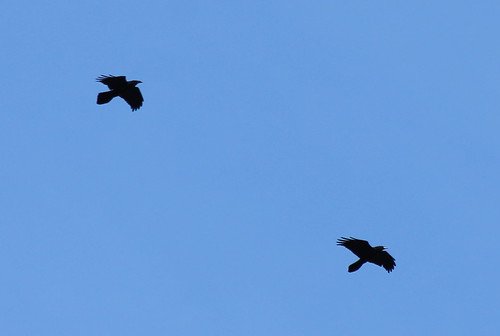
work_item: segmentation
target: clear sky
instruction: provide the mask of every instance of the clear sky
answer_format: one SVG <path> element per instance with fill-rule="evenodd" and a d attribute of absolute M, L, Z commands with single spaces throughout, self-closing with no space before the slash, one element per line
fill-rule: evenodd
<path fill-rule="evenodd" d="M 0 336 L 167 335 L 197 336 L 466 335 L 497 335 L 499 328 L 500 156 L 499 1 L 184 1 L 47 1 L 6 0 L 0 12 L 2 82 L 0 193 Z M 357 257 L 334 243 L 341 236 L 352 236 L 388 246 L 398 265 L 391 274 L 370 263 L 351 275 L 346 269 Z M 126 75 L 129 80 L 140 80 L 145 106 L 133 113 L 122 99 L 97 106 L 96 95 L 107 88 L 94 80 L 101 74 Z"/>

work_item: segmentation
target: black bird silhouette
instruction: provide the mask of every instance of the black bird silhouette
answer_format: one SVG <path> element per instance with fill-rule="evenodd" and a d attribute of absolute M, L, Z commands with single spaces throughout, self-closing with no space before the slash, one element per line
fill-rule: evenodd
<path fill-rule="evenodd" d="M 337 241 L 337 245 L 345 247 L 359 257 L 359 260 L 352 264 L 348 268 L 348 272 L 353 272 L 358 270 L 364 263 L 369 262 L 375 264 L 379 266 L 383 266 L 389 273 L 393 270 L 396 265 L 395 260 L 388 252 L 384 251 L 387 247 L 382 246 L 378 246 L 372 247 L 368 242 L 364 240 L 356 239 L 352 237 L 348 238 L 342 237 Z"/>
<path fill-rule="evenodd" d="M 124 99 L 131 107 L 133 111 L 137 110 L 141 107 L 144 100 L 142 95 L 139 89 L 136 85 L 143 82 L 137 80 L 127 81 L 125 76 L 102 75 L 96 79 L 97 81 L 107 85 L 110 91 L 102 92 L 98 94 L 97 99 L 97 104 L 105 104 L 111 101 L 114 97 L 118 96 Z"/>

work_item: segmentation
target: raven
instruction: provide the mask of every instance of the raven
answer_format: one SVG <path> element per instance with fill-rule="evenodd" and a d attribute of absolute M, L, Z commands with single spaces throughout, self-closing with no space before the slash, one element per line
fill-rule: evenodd
<path fill-rule="evenodd" d="M 337 241 L 337 245 L 346 247 L 348 249 L 361 259 L 352 264 L 348 268 L 348 272 L 353 272 L 358 270 L 364 263 L 369 262 L 375 264 L 379 266 L 383 266 L 389 273 L 393 270 L 396 265 L 395 260 L 388 252 L 384 251 L 387 247 L 382 246 L 378 246 L 372 247 L 368 242 L 364 240 L 356 239 L 352 237 L 348 238 L 342 237 Z"/>
<path fill-rule="evenodd" d="M 96 79 L 97 81 L 107 85 L 110 91 L 102 92 L 98 94 L 97 99 L 97 104 L 103 104 L 107 103 L 117 96 L 123 98 L 131 107 L 133 111 L 137 110 L 141 107 L 144 100 L 141 93 L 139 89 L 136 85 L 143 82 L 137 80 L 127 81 L 125 76 L 114 76 L 110 75 L 106 76 L 102 75 Z"/>

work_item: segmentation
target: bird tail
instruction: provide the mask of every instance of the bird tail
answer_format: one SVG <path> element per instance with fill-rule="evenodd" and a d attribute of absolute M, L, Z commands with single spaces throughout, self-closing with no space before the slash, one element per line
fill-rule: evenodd
<path fill-rule="evenodd" d="M 115 92 L 111 91 L 106 91 L 108 92 L 102 92 L 98 94 L 97 100 L 97 104 L 104 104 L 110 102 L 113 98 L 117 96 Z"/>
<path fill-rule="evenodd" d="M 365 262 L 361 259 L 352 264 L 348 267 L 348 272 L 354 272 L 358 270 Z"/>

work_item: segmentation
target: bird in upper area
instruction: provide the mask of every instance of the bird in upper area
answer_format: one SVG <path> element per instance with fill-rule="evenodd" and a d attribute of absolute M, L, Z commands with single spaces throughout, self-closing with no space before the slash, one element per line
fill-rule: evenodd
<path fill-rule="evenodd" d="M 97 104 L 105 104 L 111 101 L 113 98 L 118 96 L 122 98 L 129 104 L 133 111 L 137 110 L 141 107 L 144 100 L 142 95 L 139 89 L 136 85 L 143 82 L 137 80 L 127 81 L 125 76 L 100 75 L 96 80 L 108 86 L 111 91 L 102 92 L 98 94 L 97 99 Z"/>
<path fill-rule="evenodd" d="M 385 268 L 389 273 L 393 270 L 396 265 L 395 260 L 389 253 L 384 250 L 388 248 L 384 246 L 378 246 L 372 247 L 368 242 L 364 240 L 356 239 L 352 237 L 348 238 L 342 237 L 337 241 L 337 245 L 345 247 L 359 257 L 359 260 L 352 264 L 348 268 L 348 272 L 354 272 L 358 270 L 364 263 L 369 262 Z"/>

